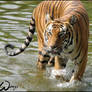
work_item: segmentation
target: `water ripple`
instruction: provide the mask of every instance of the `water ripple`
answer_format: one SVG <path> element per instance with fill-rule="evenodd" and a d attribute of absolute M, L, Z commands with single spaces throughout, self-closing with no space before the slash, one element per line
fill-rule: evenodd
<path fill-rule="evenodd" d="M 0 6 L 1 8 L 10 9 L 18 9 L 20 6 L 12 4 L 4 4 L 6 5 L 2 5 Z"/>
<path fill-rule="evenodd" d="M 2 16 L 2 18 L 10 19 L 15 20 L 17 20 L 28 21 L 28 18 L 17 17 L 6 15 L 8 16 Z"/>

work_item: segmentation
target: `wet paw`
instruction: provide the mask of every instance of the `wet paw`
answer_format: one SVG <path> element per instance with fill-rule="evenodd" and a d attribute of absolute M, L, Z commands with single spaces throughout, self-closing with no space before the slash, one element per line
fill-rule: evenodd
<path fill-rule="evenodd" d="M 37 68 L 40 70 L 45 70 L 46 68 L 46 64 L 39 61 L 37 61 Z"/>

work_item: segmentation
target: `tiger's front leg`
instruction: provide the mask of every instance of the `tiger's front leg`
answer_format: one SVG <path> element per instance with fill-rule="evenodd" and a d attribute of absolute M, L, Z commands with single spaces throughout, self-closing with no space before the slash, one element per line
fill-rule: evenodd
<path fill-rule="evenodd" d="M 74 73 L 73 74 L 70 80 L 71 83 L 73 80 L 77 80 L 81 81 L 81 79 L 83 76 L 86 66 L 87 60 L 87 56 L 85 56 L 85 58 L 79 63 L 75 65 Z"/>
<path fill-rule="evenodd" d="M 66 82 L 70 80 L 68 79 L 66 79 L 62 73 L 62 71 L 66 66 L 68 59 L 67 58 L 63 58 L 59 56 L 55 56 L 55 66 L 54 67 L 57 72 L 56 73 L 55 77 L 58 79 L 63 80 L 61 81 L 66 81 Z M 61 71 L 58 71 L 59 70 Z"/>
<path fill-rule="evenodd" d="M 37 64 L 38 69 L 42 70 L 46 69 L 46 65 L 47 65 L 50 58 L 51 57 L 47 54 L 42 50 L 43 51 L 39 51 L 39 55 L 38 59 Z"/>

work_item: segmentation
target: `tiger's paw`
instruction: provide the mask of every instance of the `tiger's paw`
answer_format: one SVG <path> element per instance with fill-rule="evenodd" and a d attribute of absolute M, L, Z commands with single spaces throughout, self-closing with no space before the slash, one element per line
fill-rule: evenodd
<path fill-rule="evenodd" d="M 72 76 L 69 82 L 80 81 L 81 81 L 81 78 L 76 77 Z"/>
<path fill-rule="evenodd" d="M 66 69 L 60 69 L 58 70 L 54 69 L 50 71 L 52 72 L 51 73 L 50 78 L 56 78 L 56 79 L 61 81 L 62 82 L 69 82 L 69 81 L 71 77 L 71 76 L 70 72 L 67 72 Z"/>
<path fill-rule="evenodd" d="M 45 70 L 46 68 L 46 64 L 41 62 L 41 61 L 38 60 L 37 63 L 37 68 L 40 70 Z"/>

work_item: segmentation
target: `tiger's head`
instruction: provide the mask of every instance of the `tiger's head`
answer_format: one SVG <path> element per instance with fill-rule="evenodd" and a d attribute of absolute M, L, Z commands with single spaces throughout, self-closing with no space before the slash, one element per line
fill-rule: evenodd
<path fill-rule="evenodd" d="M 66 22 L 59 21 L 57 20 L 53 20 L 49 19 L 49 22 L 48 20 L 44 31 L 44 40 L 45 48 L 44 46 L 45 51 L 46 51 L 52 55 L 59 55 L 65 50 L 63 49 L 67 49 L 68 48 L 68 44 L 70 43 L 73 30 L 73 25 L 76 23 L 77 17 L 73 15 L 74 16 L 70 17 L 70 19 Z"/>

